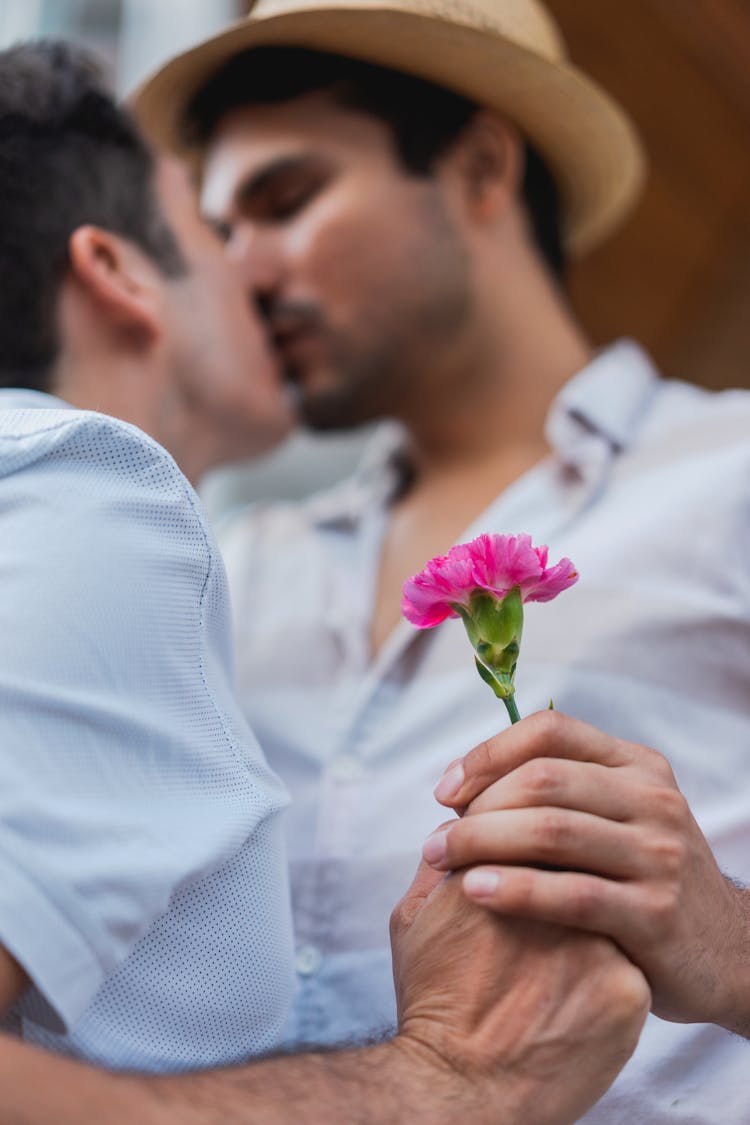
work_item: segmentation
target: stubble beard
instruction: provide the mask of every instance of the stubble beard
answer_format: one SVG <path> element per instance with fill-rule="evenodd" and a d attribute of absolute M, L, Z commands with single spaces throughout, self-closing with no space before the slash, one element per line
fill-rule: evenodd
<path fill-rule="evenodd" d="M 298 387 L 297 407 L 301 423 L 311 430 L 322 432 L 352 429 L 388 417 L 407 422 L 411 414 L 425 407 L 425 396 L 436 390 L 437 369 L 444 366 L 456 339 L 469 322 L 473 305 L 468 254 L 438 200 L 427 211 L 417 254 L 405 255 L 405 267 L 393 285 L 371 295 L 367 306 L 374 312 L 360 317 L 367 330 L 346 337 L 328 332 L 330 387 L 306 393 L 298 372 L 288 372 Z"/>

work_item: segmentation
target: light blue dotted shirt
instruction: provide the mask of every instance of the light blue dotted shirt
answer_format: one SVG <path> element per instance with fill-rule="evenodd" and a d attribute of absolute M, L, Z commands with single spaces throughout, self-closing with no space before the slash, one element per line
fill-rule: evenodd
<path fill-rule="evenodd" d="M 114 1067 L 162 1071 L 225 1064 L 273 1048 L 289 1010 L 293 976 L 287 880 L 279 814 L 287 797 L 236 708 L 231 685 L 225 572 L 196 495 L 167 453 L 138 429 L 106 416 L 78 411 L 44 394 L 0 390 L 0 941 L 25 968 L 34 984 L 11 1015 L 10 1026 L 30 1041 Z"/>

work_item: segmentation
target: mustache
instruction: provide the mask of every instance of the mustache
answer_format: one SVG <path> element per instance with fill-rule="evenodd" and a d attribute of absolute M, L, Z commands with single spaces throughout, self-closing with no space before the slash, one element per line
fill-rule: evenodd
<path fill-rule="evenodd" d="M 256 301 L 259 314 L 271 337 L 276 339 L 311 330 L 322 329 L 324 325 L 322 313 L 318 307 L 308 302 L 259 297 Z"/>

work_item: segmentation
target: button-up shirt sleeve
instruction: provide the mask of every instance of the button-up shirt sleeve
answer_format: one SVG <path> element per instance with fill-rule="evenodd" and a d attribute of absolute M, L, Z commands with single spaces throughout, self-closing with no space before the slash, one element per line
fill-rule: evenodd
<path fill-rule="evenodd" d="M 137 430 L 102 416 L 60 410 L 8 411 L 0 416 L 0 942 L 23 964 L 35 986 L 22 1003 L 23 1014 L 52 1027 L 70 1026 L 179 888 L 223 864 L 285 798 L 234 708 L 229 691 L 225 578 L 193 492 L 169 456 Z M 226 801 L 238 788 L 247 787 L 246 799 Z"/>

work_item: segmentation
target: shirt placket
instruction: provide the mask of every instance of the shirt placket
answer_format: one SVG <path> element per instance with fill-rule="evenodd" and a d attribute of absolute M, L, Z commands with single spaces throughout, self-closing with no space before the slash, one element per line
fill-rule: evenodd
<path fill-rule="evenodd" d="M 316 874 L 306 887 L 304 942 L 298 949 L 298 970 L 303 991 L 300 1035 L 312 1042 L 329 1020 L 325 982 L 326 950 L 337 946 L 347 916 L 346 881 L 339 877 L 338 862 L 357 855 L 364 847 L 360 832 L 360 813 L 368 797 L 368 787 L 379 765 L 378 729 L 389 708 L 389 681 L 399 678 L 400 662 L 418 657 L 417 649 L 435 642 L 432 632 L 416 632 L 407 622 L 401 621 L 371 664 L 369 660 L 369 633 L 380 551 L 387 515 L 388 487 L 384 484 L 381 492 L 363 503 L 352 564 L 340 572 L 335 612 L 328 620 L 336 625 L 348 694 L 339 704 L 345 713 L 338 740 L 322 767 L 320 799 L 315 848 Z M 586 433 L 568 451 L 565 461 L 553 455 L 512 485 L 466 529 L 460 540 L 469 539 L 483 531 L 530 532 L 537 542 L 553 540 L 603 488 L 612 458 L 612 446 L 602 434 Z"/>
<path fill-rule="evenodd" d="M 297 1037 L 313 1043 L 331 1019 L 325 983 L 328 949 L 339 943 L 347 909 L 339 865 L 357 850 L 359 813 L 367 795 L 369 765 L 362 756 L 362 725 L 373 690 L 372 671 L 369 667 L 369 624 L 377 577 L 377 562 L 387 513 L 386 495 L 393 485 L 388 477 L 377 482 L 375 491 L 363 491 L 355 512 L 350 517 L 356 524 L 354 552 L 343 552 L 332 589 L 334 600 L 328 611 L 328 626 L 335 635 L 341 658 L 341 684 L 335 704 L 342 714 L 338 738 L 334 740 L 321 766 L 319 805 L 314 845 L 314 877 L 305 881 L 304 894 L 296 903 L 297 937 L 296 963 L 299 993 Z"/>

